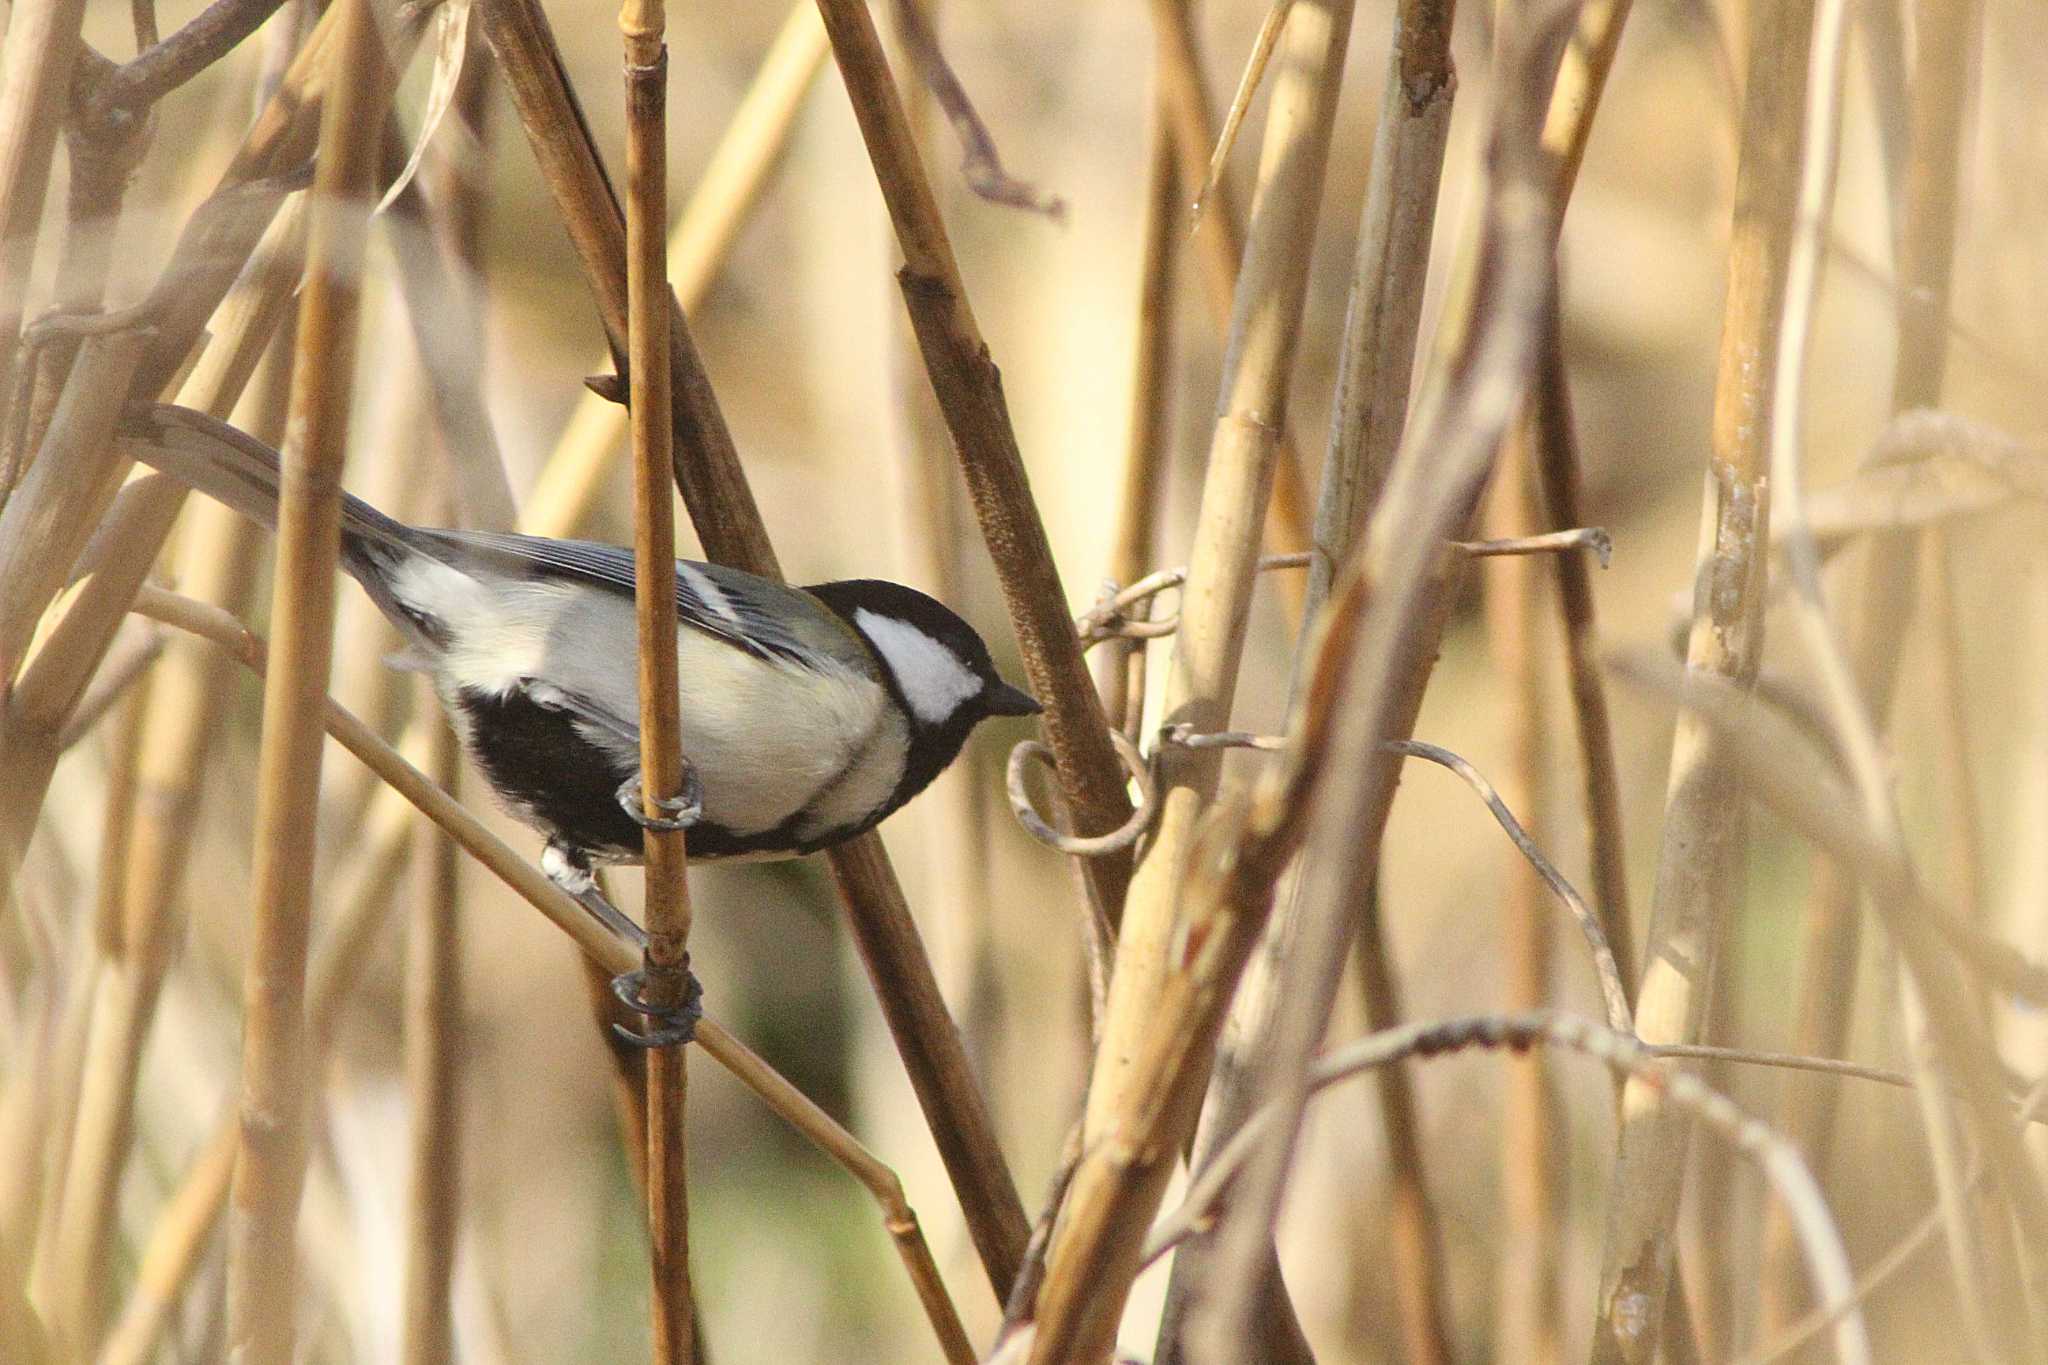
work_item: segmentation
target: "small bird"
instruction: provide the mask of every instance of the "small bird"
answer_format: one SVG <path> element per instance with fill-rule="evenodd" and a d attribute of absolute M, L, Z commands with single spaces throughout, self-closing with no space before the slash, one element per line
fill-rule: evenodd
<path fill-rule="evenodd" d="M 408 642 L 396 665 L 426 673 L 469 754 L 509 812 L 545 836 L 542 870 L 610 928 L 637 939 L 641 932 L 597 891 L 592 865 L 643 861 L 642 828 L 687 829 L 691 859 L 781 859 L 821 850 L 865 832 L 919 793 L 952 762 L 981 720 L 1038 713 L 1040 703 L 999 677 L 985 643 L 965 621 L 929 596 L 894 582 L 852 579 L 797 588 L 712 563 L 675 562 L 682 744 L 690 781 L 654 818 L 641 809 L 634 553 L 601 543 L 408 526 L 345 494 L 339 560 Z M 277 520 L 281 461 L 275 451 L 242 431 L 191 409 L 159 404 L 133 408 L 121 430 L 124 452 L 273 529 Z M 614 983 L 622 999 L 644 1013 L 636 979 Z M 694 1017 L 662 1020 L 684 1037 Z"/>

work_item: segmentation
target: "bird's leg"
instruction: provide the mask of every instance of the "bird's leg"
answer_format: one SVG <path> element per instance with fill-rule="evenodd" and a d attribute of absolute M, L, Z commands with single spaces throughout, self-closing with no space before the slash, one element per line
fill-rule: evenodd
<path fill-rule="evenodd" d="M 614 1031 L 624 1042 L 643 1047 L 658 1047 L 690 1042 L 701 1014 L 702 987 L 684 961 L 685 987 L 681 1001 L 674 1008 L 655 1007 L 644 1000 L 645 972 L 637 969 L 615 976 L 611 984 L 615 996 L 630 1009 L 654 1021 L 656 1026 L 641 1034 L 614 1025 Z M 646 932 L 609 902 L 598 886 L 586 855 L 580 850 L 559 841 L 550 841 L 544 848 L 540 862 L 545 875 L 610 931 L 645 950 Z M 686 780 L 686 795 L 695 782 Z"/>
<path fill-rule="evenodd" d="M 658 799 L 654 804 L 664 815 L 652 818 L 644 812 L 642 776 L 637 767 L 617 788 L 617 799 L 621 808 L 633 822 L 648 830 L 665 833 L 686 830 L 695 824 L 703 814 L 701 781 L 694 765 L 685 758 L 683 762 L 681 791 L 675 797 Z"/>
<path fill-rule="evenodd" d="M 587 857 L 580 849 L 558 841 L 551 841 L 544 847 L 540 861 L 541 869 L 550 881 L 576 901 L 610 932 L 643 949 L 647 937 L 640 927 L 609 902 L 598 886 Z"/>

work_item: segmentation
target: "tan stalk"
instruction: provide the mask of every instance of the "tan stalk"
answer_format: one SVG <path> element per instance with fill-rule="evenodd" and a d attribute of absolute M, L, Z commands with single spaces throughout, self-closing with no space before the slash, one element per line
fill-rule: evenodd
<path fill-rule="evenodd" d="M 1448 0 L 1409 0 L 1396 9 L 1349 294 L 1330 439 L 1317 506 L 1306 601 L 1309 611 L 1319 609 L 1378 497 L 1404 429 L 1456 80 L 1449 50 L 1454 8 Z M 1412 1082 L 1403 1068 L 1386 1068 L 1377 1077 L 1390 1172 L 1390 1233 L 1404 1350 L 1411 1361 L 1448 1361 L 1450 1344 L 1441 1239 L 1424 1175 Z M 1283 883 L 1281 906 L 1233 1010 L 1194 1165 L 1234 1132 L 1258 1101 L 1259 1075 L 1285 1000 L 1277 966 L 1291 957 L 1303 926 L 1296 905 L 1296 876 Z M 1357 955 L 1369 1018 L 1375 1027 L 1390 1027 L 1401 1018 L 1400 991 L 1377 919 L 1377 896 L 1360 897 Z M 1178 1351 L 1193 1288 L 1207 1274 L 1213 1246 L 1201 1241 L 1181 1252 L 1172 1274 L 1160 1341 L 1163 1360 Z M 1259 1313 L 1268 1320 L 1291 1313 L 1274 1255 L 1260 1268 Z"/>
<path fill-rule="evenodd" d="M 1132 1280 L 1142 1265 L 1144 1230 L 1157 1211 L 1207 1083 L 1210 1054 L 1237 982 L 1266 919 L 1276 881 L 1298 847 L 1319 785 L 1327 781 L 1331 729 L 1355 699 L 1349 669 L 1366 601 L 1365 580 L 1355 573 L 1339 589 L 1314 630 L 1313 662 L 1281 757 L 1263 772 L 1251 800 L 1221 803 L 1210 813 L 1190 852 L 1185 925 L 1157 999 L 1157 1026 L 1140 1039 L 1142 1051 L 1097 1138 L 1083 1143 L 1054 1228 L 1027 1349 L 1033 1365 L 1105 1359 L 1111 1350 Z M 1241 1358 L 1250 1338 L 1238 1337 L 1231 1350 Z"/>
<path fill-rule="evenodd" d="M 1158 62 L 1159 97 L 1183 192 L 1203 182 L 1220 139 L 1202 67 L 1191 0 L 1150 0 Z M 1193 220 L 1191 242 L 1212 324 L 1220 341 L 1227 342 L 1231 333 L 1240 268 L 1244 255 L 1245 232 L 1236 197 L 1227 178 L 1218 176 L 1209 184 Z M 1283 429 L 1272 497 L 1263 532 L 1270 551 L 1292 553 L 1311 544 L 1310 517 L 1301 457 L 1290 432 Z M 1306 620 L 1304 589 L 1290 580 L 1280 588 L 1293 620 Z"/>
<path fill-rule="evenodd" d="M 1898 307 L 1892 404 L 1895 413 L 1939 403 L 1945 367 L 1959 172 L 1972 51 L 1977 45 L 1981 12 L 1974 0 L 1917 5 L 1917 38 L 1910 111 L 1910 152 L 1898 239 Z M 1861 916 L 1854 871 L 1825 861 L 1815 871 L 1815 886 L 1803 934 L 1796 1049 L 1818 1055 L 1844 1055 L 1856 999 Z M 1905 530 L 1872 539 L 1843 611 L 1849 657 L 1869 714 L 1880 726 L 1891 710 L 1898 674 L 1900 624 L 1911 610 L 1919 555 L 1941 556 L 1940 532 Z M 1791 1229 L 1776 1206 L 1766 1211 L 1764 1224 L 1762 1330 L 1767 1339 L 1778 1335 L 1809 1306 L 1792 1262 Z M 1780 1121 L 1784 1130 L 1818 1166 L 1829 1149 L 1838 1099 L 1832 1088 L 1789 1085 L 1782 1091 Z M 1935 632 L 1953 630 L 1954 616 L 1932 600 L 1924 605 Z"/>
<path fill-rule="evenodd" d="M 1777 330 L 1793 224 L 1789 212 L 1800 164 L 1802 104 L 1813 15 L 1811 0 L 1800 0 L 1752 14 L 1733 232 L 1687 668 L 1751 687 L 1760 660 L 1771 492 L 1767 445 Z M 1638 1034 L 1649 1044 L 1698 1042 L 1720 940 L 1741 904 L 1747 809 L 1703 722 L 1686 715 L 1677 726 L 1636 1017 Z M 1633 1083 L 1623 1096 L 1624 1120 L 1612 1183 L 1593 1348 L 1596 1362 L 1648 1361 L 1663 1318 L 1689 1120 Z"/>
<path fill-rule="evenodd" d="M 920 897 L 945 909 L 935 934 L 934 957 L 938 979 L 962 1026 L 970 1051 L 985 1064 L 996 1041 L 989 982 L 995 967 L 991 934 L 995 904 L 986 867 L 990 852 L 986 787 L 993 777 L 984 752 L 970 743 L 951 766 L 937 776 L 910 818 L 918 822 L 912 841 L 923 865 Z M 888 358 L 890 436 L 901 508 L 903 580 L 952 603 L 965 600 L 964 515 L 950 463 L 947 432 L 928 384 L 908 321 L 892 299 L 882 297 L 892 338 Z M 921 151 L 928 148 L 936 102 L 922 86 L 907 96 L 906 113 Z M 909 49 L 900 9 L 890 35 L 895 52 Z M 905 0 L 936 10 L 934 0 Z M 936 14 L 926 14 L 926 27 L 935 26 Z M 893 262 L 894 245 L 885 248 Z"/>
<path fill-rule="evenodd" d="M 278 665 L 267 674 L 255 821 L 251 935 L 246 982 L 240 1137 L 228 1242 L 228 1338 L 231 1352 L 254 1365 L 281 1365 L 293 1356 L 297 1211 L 304 1175 L 307 1106 L 303 994 L 322 743 L 321 715 L 331 654 L 342 466 L 345 457 L 369 191 L 391 78 L 372 0 L 339 0 L 331 65 L 345 73 L 323 103 L 308 252 L 307 282 L 301 299 L 291 406 L 292 442 L 282 467 L 276 575 L 271 612 Z"/>
<path fill-rule="evenodd" d="M 463 933 L 456 844 L 428 821 L 415 821 L 413 833 L 415 866 L 406 958 L 405 1072 L 411 1099 L 402 1354 L 405 1365 L 433 1365 L 454 1359 L 454 1271 L 462 1211 L 464 1041 Z M 420 171 L 423 193 L 406 201 L 431 200 L 432 211 L 412 216 L 423 238 L 412 252 L 398 249 L 402 272 L 410 256 L 416 278 L 407 303 L 424 355 L 433 348 L 420 314 L 430 310 L 461 332 L 460 355 L 436 386 L 448 476 L 440 497 L 458 526 L 500 531 L 511 530 L 516 515 L 500 452 L 489 430 L 481 390 L 483 315 L 479 293 L 455 287 L 436 295 L 422 276 L 437 275 L 445 282 L 454 271 L 421 268 L 445 263 L 474 273 L 481 254 L 489 65 L 476 34 L 468 32 L 449 114 L 451 127 L 429 147 Z M 436 716 L 430 689 L 421 686 L 412 712 L 429 733 L 427 771 L 444 790 L 458 792 L 462 769 L 461 750 L 452 728 Z M 331 986 L 316 956 L 309 986 L 309 1020 L 320 1020 Z"/>
<path fill-rule="evenodd" d="M 635 949 L 609 931 L 357 718 L 330 702 L 325 703 L 325 730 L 405 800 L 449 834 L 467 853 L 543 914 L 609 977 L 641 965 Z M 972 1361 L 972 1354 L 896 1176 L 834 1121 L 712 1020 L 698 1025 L 696 1041 L 716 1061 L 730 1071 L 824 1152 L 844 1166 L 873 1194 L 950 1363 Z M 210 1202 L 204 1184 L 215 1177 L 209 1165 L 191 1172 L 142 1258 L 149 1297 L 131 1305 L 114 1340 L 140 1343 L 139 1354 L 120 1357 L 122 1364 L 145 1358 L 180 1283 L 191 1275 L 204 1236 L 226 1195 L 224 1180 Z M 314 965 L 315 992 L 308 1023 L 310 1052 L 326 1048 L 342 1001 L 361 976 L 359 960 L 391 899 L 377 892 L 396 867 L 366 868 L 363 886 L 346 921 L 343 946 Z M 212 641 L 245 666 L 262 674 L 268 652 L 262 639 L 224 612 L 148 585 L 138 594 L 137 609 L 145 615 Z"/>
<path fill-rule="evenodd" d="M 1533 1053 L 1508 1061 L 1501 1134 L 1501 1244 L 1493 1338 L 1497 1355 L 1547 1365 L 1561 1361 L 1559 1221 L 1563 1212 L 1561 1127 L 1546 1055 Z M 1507 699 L 1502 796 L 1539 840 L 1548 826 L 1546 693 L 1542 622 L 1544 564 L 1524 558 L 1495 559 L 1482 577 L 1489 651 Z M 1507 864 L 1502 926 L 1503 1008 L 1512 1012 L 1541 1008 L 1550 1003 L 1554 931 L 1543 880 L 1524 858 L 1515 855 Z M 1541 403 L 1532 393 L 1506 442 L 1484 518 L 1495 536 L 1511 536 L 1532 522 Z"/>
<path fill-rule="evenodd" d="M 1214 431 L 1162 714 L 1163 723 L 1187 723 L 1202 732 L 1228 729 L 1259 549 L 1259 531 L 1277 454 L 1277 435 L 1285 411 L 1327 154 L 1352 13 L 1348 0 L 1297 6 L 1286 37 L 1286 54 L 1267 129 L 1223 397 Z M 1103 1035 L 1090 1085 L 1084 1146 L 1096 1144 L 1112 1114 L 1122 1111 L 1130 1070 L 1141 1051 L 1168 976 L 1182 882 L 1198 819 L 1215 792 L 1222 757 L 1216 752 L 1175 747 L 1162 753 L 1157 765 L 1161 804 L 1148 849 L 1134 876 L 1118 947 Z"/>
<path fill-rule="evenodd" d="M 870 834 L 830 850 L 828 860 L 863 960 L 992 1284 L 1005 1287 L 1015 1278 L 1029 1227 L 957 1030 L 947 1010 L 894 871 L 877 837 Z M 624 220 L 563 72 L 546 16 L 529 0 L 479 0 L 478 16 L 580 256 L 614 346 L 623 343 L 625 307 Z M 675 447 L 677 483 L 708 557 L 764 576 L 780 577 L 779 567 L 679 310 L 672 310 L 671 368 L 677 427 Z"/>
<path fill-rule="evenodd" d="M 630 402 L 638 638 L 638 686 L 643 810 L 654 819 L 686 788 L 681 744 L 672 508 L 669 312 L 672 300 L 666 276 L 666 15 L 663 0 L 626 0 L 618 18 L 623 41 L 627 133 L 626 244 Z M 652 1277 L 653 1359 L 660 1365 L 693 1359 L 692 1299 L 689 1277 L 685 1132 L 686 1052 L 677 1045 L 649 1049 L 647 1064 L 647 1189 Z M 683 1003 L 689 978 L 688 936 L 691 916 L 684 831 L 644 833 L 647 899 L 643 997 L 653 1006 L 672 1010 Z"/>
<path fill-rule="evenodd" d="M 1326 1028 L 1361 899 L 1372 882 L 1396 776 L 1382 743 L 1408 735 L 1438 646 L 1456 566 L 1448 544 L 1468 527 L 1533 363 L 1544 301 L 1552 285 L 1557 190 L 1534 138 L 1550 83 L 1543 55 L 1575 11 L 1521 12 L 1503 42 L 1489 152 L 1491 179 L 1479 230 L 1447 319 L 1439 375 L 1409 423 L 1354 563 L 1372 586 L 1373 604 L 1358 641 L 1353 705 L 1340 715 L 1333 740 L 1339 759 L 1310 820 L 1300 891 L 1298 942 L 1287 957 L 1265 1076 L 1283 1108 L 1272 1138 L 1254 1157 L 1218 1230 L 1214 1267 L 1188 1316 L 1188 1346 L 1214 1357 L 1247 1331 L 1280 1197 L 1298 1135 L 1307 1065 Z"/>

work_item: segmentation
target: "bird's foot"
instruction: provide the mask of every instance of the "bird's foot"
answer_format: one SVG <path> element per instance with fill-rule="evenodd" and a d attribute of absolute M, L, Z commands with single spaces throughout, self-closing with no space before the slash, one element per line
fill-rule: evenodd
<path fill-rule="evenodd" d="M 664 833 L 686 830 L 695 824 L 703 815 L 701 782 L 694 766 L 686 760 L 683 767 L 681 791 L 674 797 L 656 799 L 652 804 L 663 814 L 656 816 L 647 815 L 643 806 L 644 792 L 641 773 L 636 769 L 617 789 L 617 799 L 621 808 L 634 823 L 649 831 Z"/>
<path fill-rule="evenodd" d="M 646 1032 L 634 1032 L 614 1023 L 614 1033 L 627 1044 L 647 1048 L 664 1047 L 693 1041 L 697 1023 L 702 1017 L 702 986 L 686 964 L 682 968 L 685 980 L 681 1001 L 673 1007 L 654 1006 L 644 998 L 648 975 L 644 969 L 622 973 L 613 979 L 612 988 L 615 995 L 626 1007 L 653 1022 Z"/>

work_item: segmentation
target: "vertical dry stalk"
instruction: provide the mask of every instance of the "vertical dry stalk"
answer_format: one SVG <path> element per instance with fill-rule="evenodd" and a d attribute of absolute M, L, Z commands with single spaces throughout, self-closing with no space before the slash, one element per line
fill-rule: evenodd
<path fill-rule="evenodd" d="M 1918 5 L 1916 56 L 1911 94 L 1909 145 L 1897 268 L 1898 327 L 1892 401 L 1894 413 L 1939 403 L 1945 366 L 1960 154 L 1972 56 L 1978 40 L 1980 8 L 1973 0 Z M 1861 922 L 1854 871 L 1825 860 L 1818 869 L 1803 939 L 1796 1049 L 1814 1055 L 1843 1056 L 1854 1011 Z M 1919 552 L 1940 555 L 1939 531 L 1884 533 L 1873 539 L 1847 606 L 1848 649 L 1862 697 L 1879 725 L 1891 710 L 1897 677 L 1900 625 L 1910 611 Z M 1782 1209 L 1767 1210 L 1764 1237 L 1763 1329 L 1766 1339 L 1779 1333 L 1806 1309 L 1807 1290 L 1795 1267 L 1796 1249 Z M 1832 1133 L 1838 1097 L 1833 1087 L 1786 1084 L 1781 1099 L 1781 1125 L 1817 1167 L 1822 1166 Z M 1952 619 L 1936 618 L 1938 632 L 1953 627 Z"/>
<path fill-rule="evenodd" d="M 1167 490 L 1173 293 L 1180 236 L 1181 187 L 1162 70 L 1155 70 L 1147 163 L 1147 179 L 1130 412 L 1125 461 L 1107 573 L 1109 581 L 1126 586 L 1148 571 L 1157 535 L 1157 521 Z M 1127 694 L 1129 656 L 1144 649 L 1144 641 L 1114 640 L 1097 647 L 1097 675 L 1106 713 L 1114 724 L 1124 719 L 1132 700 Z M 1162 52 L 1154 65 L 1162 69 L 1166 58 Z"/>
<path fill-rule="evenodd" d="M 404 1066 L 411 1103 L 401 1360 L 407 1365 L 434 1365 L 454 1359 L 450 1289 L 459 1220 L 463 1074 L 458 1051 L 462 1004 L 457 845 L 429 822 L 421 819 L 414 827 L 412 913 L 408 923 L 405 989 Z M 460 771 L 460 751 L 451 728 L 434 726 L 427 770 L 436 782 L 453 791 Z"/>
<path fill-rule="evenodd" d="M 1813 15 L 1811 0 L 1766 7 L 1752 16 L 1735 213 L 1687 669 L 1747 687 L 1753 682 L 1761 653 L 1770 492 L 1767 443 L 1778 319 L 1784 294 L 1803 132 L 1801 120 Z M 1651 1044 L 1697 1042 L 1721 936 L 1741 903 L 1747 808 L 1704 722 L 1688 714 L 1678 724 L 1636 1016 L 1638 1035 Z M 1595 1362 L 1648 1361 L 1658 1339 L 1671 1265 L 1672 1235 L 1691 1124 L 1656 1096 L 1633 1081 L 1623 1095 L 1624 1120 L 1614 1173 L 1593 1348 Z"/>
<path fill-rule="evenodd" d="M 1185 910 L 1186 934 L 1178 943 L 1159 993 L 1157 1027 L 1139 1039 L 1142 1050 L 1100 1135 L 1081 1150 L 1054 1226 L 1029 1347 L 1031 1365 L 1103 1360 L 1112 1348 L 1130 1284 L 1142 1265 L 1146 1229 L 1156 1213 L 1178 1153 L 1199 1109 L 1217 1032 L 1270 909 L 1275 882 L 1298 847 L 1315 792 L 1328 767 L 1330 730 L 1344 707 L 1357 700 L 1346 684 L 1366 595 L 1363 577 L 1352 575 L 1321 619 L 1313 665 L 1283 753 L 1263 774 L 1249 803 L 1233 801 L 1213 809 L 1194 844 Z M 1240 1334 L 1232 1343 L 1229 1358 L 1242 1359 L 1252 1338 Z M 1275 1343 L 1261 1340 L 1258 1357 L 1265 1360 Z"/>
<path fill-rule="evenodd" d="M 241 1117 L 228 1262 L 229 1341 L 237 1356 L 253 1362 L 286 1362 L 292 1355 L 296 1212 L 303 1179 L 306 1093 L 303 993 L 325 687 L 332 646 L 333 589 L 338 554 L 340 473 L 345 454 L 368 195 L 389 81 L 385 45 L 369 0 L 339 0 L 333 67 L 346 73 L 323 104 L 314 192 L 318 206 L 308 239 L 308 276 L 300 311 L 291 410 L 295 442 L 283 465 L 272 619 L 278 664 L 266 678 L 262 751 L 258 769 L 252 933 L 246 987 Z"/>
<path fill-rule="evenodd" d="M 1116 829 L 1131 815 L 1124 771 L 1109 740 L 1107 721 L 1086 669 L 1044 526 L 1033 499 L 996 367 L 979 328 L 869 12 L 860 0 L 818 0 L 821 13 L 905 260 L 898 282 L 1004 593 L 1032 689 L 1045 706 L 1043 729 L 1079 832 L 1095 836 Z M 1123 900 L 1124 860 L 1114 856 L 1094 860 L 1089 870 L 1111 919 L 1116 920 Z"/>
<path fill-rule="evenodd" d="M 1250 603 L 1264 506 L 1269 495 L 1289 384 L 1352 8 L 1348 0 L 1297 5 L 1286 33 L 1283 72 L 1273 96 L 1227 365 L 1164 701 L 1163 720 L 1210 732 L 1227 730 Z M 1198 819 L 1214 794 L 1220 771 L 1220 752 L 1176 747 L 1161 754 L 1158 766 L 1159 809 L 1148 849 L 1132 880 L 1103 1030 L 1089 1089 L 1083 1145 L 1096 1143 L 1113 1114 L 1122 1109 L 1133 1063 L 1144 1049 L 1168 975 L 1182 887 Z"/>
<path fill-rule="evenodd" d="M 901 889 L 878 837 L 870 834 L 830 850 L 828 858 L 857 946 L 993 1284 L 1007 1288 L 1020 1263 L 1029 1226 L 957 1030 L 948 1013 Z M 529 0 L 481 0 L 477 11 L 540 164 L 554 192 L 615 345 L 624 339 L 625 278 L 623 218 L 563 71 L 545 15 Z M 672 311 L 671 371 L 677 405 L 675 460 L 678 485 L 708 557 L 766 576 L 780 577 L 778 565 L 678 308 Z M 1057 591 L 1049 599 L 1056 614 L 1065 612 Z"/>
<path fill-rule="evenodd" d="M 626 276 L 639 665 L 638 674 L 643 804 L 647 816 L 657 818 L 686 785 L 680 731 L 671 483 L 670 293 L 666 277 L 666 50 L 664 0 L 627 0 L 620 13 L 627 115 Z M 688 1262 L 685 1132 L 686 1051 L 665 1045 L 647 1053 L 647 1153 L 654 1359 L 659 1365 L 692 1360 L 692 1308 Z M 682 1004 L 688 976 L 689 896 L 684 832 L 649 830 L 644 835 L 647 896 L 644 994 L 651 1005 L 670 1009 Z"/>
<path fill-rule="evenodd" d="M 1546 1054 L 1535 1052 L 1508 1060 L 1503 1110 L 1501 1184 L 1502 1232 L 1494 1342 L 1498 1357 L 1551 1365 L 1562 1359 L 1558 1295 L 1561 1150 L 1560 1127 Z M 1494 666 L 1506 696 L 1507 757 L 1499 784 L 1502 798 L 1539 843 L 1546 823 L 1546 694 L 1541 645 L 1542 582 L 1547 566 L 1534 558 L 1506 557 L 1484 566 L 1485 619 Z M 1519 850 L 1510 850 L 1504 899 L 1502 1008 L 1511 1012 L 1548 1005 L 1553 957 L 1553 918 L 1547 885 Z M 1542 401 L 1532 392 L 1502 452 L 1485 518 L 1494 537 L 1524 534 L 1531 519 Z"/>
<path fill-rule="evenodd" d="M 1308 822 L 1296 943 L 1281 966 L 1280 1004 L 1261 1078 L 1280 1103 L 1274 1130 L 1249 1163 L 1216 1234 L 1215 1262 L 1188 1317 L 1189 1346 L 1226 1359 L 1230 1343 L 1244 1339 L 1306 1098 L 1308 1063 L 1325 1032 L 1361 896 L 1372 880 L 1397 775 L 1381 743 L 1409 734 L 1440 638 L 1454 567 L 1445 547 L 1469 525 L 1533 361 L 1544 302 L 1552 285 L 1557 191 L 1535 140 L 1550 81 L 1543 54 L 1574 7 L 1519 14 L 1502 47 L 1500 90 L 1490 144 L 1492 176 L 1467 288 L 1454 304 L 1442 382 L 1431 389 L 1401 443 L 1356 560 L 1375 597 L 1357 642 L 1351 705 L 1340 716 L 1331 742 L 1339 758 Z"/>
<path fill-rule="evenodd" d="M 1456 85 L 1450 53 L 1453 4 L 1448 0 L 1409 0 L 1397 8 L 1352 275 L 1330 437 L 1318 500 L 1306 602 L 1309 612 L 1319 609 L 1378 497 L 1404 429 L 1439 187 Z M 1403 1068 L 1385 1068 L 1377 1076 L 1391 1174 L 1394 1268 L 1405 1348 L 1411 1361 L 1448 1361 L 1450 1348 L 1440 1240 L 1422 1170 L 1412 1084 Z M 1233 1009 L 1194 1162 L 1197 1168 L 1241 1127 L 1258 1099 L 1257 1079 L 1284 1001 L 1276 968 L 1293 954 L 1301 927 L 1297 877 L 1283 883 L 1281 907 Z M 1400 1022 L 1399 991 L 1377 921 L 1377 896 L 1362 897 L 1357 948 L 1369 1019 L 1382 1029 Z M 1193 1286 L 1206 1276 L 1214 1244 L 1199 1240 L 1182 1250 L 1173 1271 L 1161 1339 L 1162 1357 L 1176 1348 Z M 1269 1318 L 1288 1311 L 1275 1257 L 1269 1257 L 1261 1273 L 1260 1312 Z"/>
<path fill-rule="evenodd" d="M 79 34 L 85 0 L 22 0 L 10 13 L 4 50 L 0 52 L 0 433 L 11 429 L 19 335 L 55 144 L 66 117 L 73 65 L 81 45 Z"/>
<path fill-rule="evenodd" d="M 1209 177 L 1209 168 L 1219 137 L 1197 40 L 1192 0 L 1152 0 L 1151 8 L 1158 60 L 1159 104 L 1183 189 L 1207 184 L 1192 229 L 1191 244 L 1200 272 L 1211 320 L 1219 338 L 1227 344 L 1231 336 L 1240 267 L 1244 257 L 1245 227 L 1227 176 Z M 1269 549 L 1278 553 L 1297 552 L 1313 543 L 1301 457 L 1290 432 L 1282 428 L 1271 502 L 1267 509 L 1264 532 Z M 1307 594 L 1298 576 L 1281 576 L 1278 585 L 1295 623 L 1306 620 Z"/>

